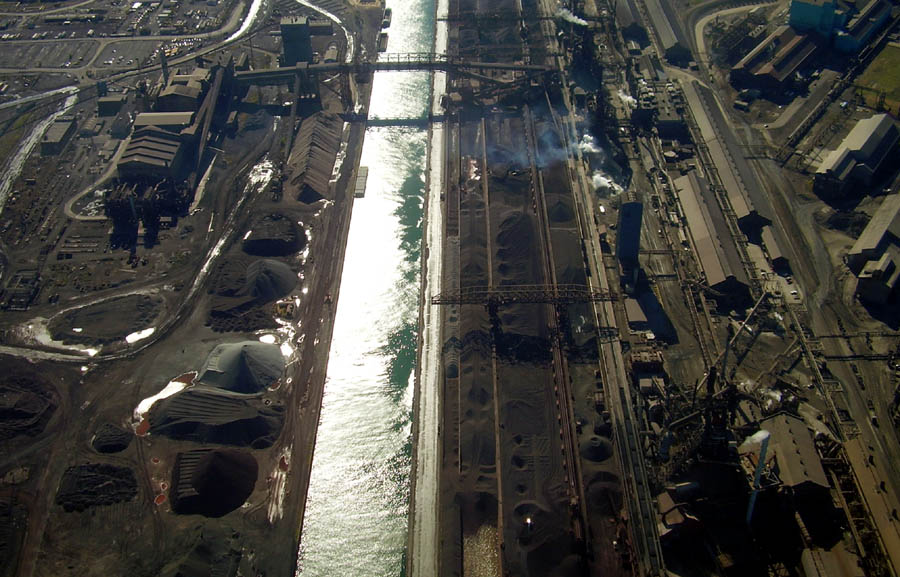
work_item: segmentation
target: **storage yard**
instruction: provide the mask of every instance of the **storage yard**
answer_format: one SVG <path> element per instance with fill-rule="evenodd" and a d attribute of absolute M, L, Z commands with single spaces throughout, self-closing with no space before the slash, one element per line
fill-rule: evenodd
<path fill-rule="evenodd" d="M 435 558 L 418 559 L 419 518 L 412 506 L 406 570 L 414 577 L 535 575 L 895 575 L 900 568 L 900 130 L 890 65 L 898 42 L 900 11 L 890 0 L 851 3 L 786 0 L 750 5 L 672 0 L 441 2 L 435 22 L 447 32 L 446 54 L 391 54 L 389 2 L 114 2 L 92 1 L 7 5 L 0 18 L 0 149 L 8 158 L 0 186 L 0 353 L 6 374 L 0 388 L 0 575 L 187 575 L 295 575 L 351 212 L 364 209 L 369 168 L 359 165 L 366 126 L 441 127 L 441 182 L 426 191 L 440 209 L 425 216 L 440 228 L 440 247 L 422 245 L 421 258 L 440 248 L 439 270 L 422 270 L 423 288 L 439 279 L 440 293 L 420 297 L 419 350 L 439 349 L 435 383 L 416 373 L 416 398 L 434 386 L 436 423 L 414 422 L 412 443 L 432 424 L 437 455 L 412 453 L 413 472 L 435 460 L 435 478 L 409 492 L 434 491 Z M 383 70 L 446 73 L 446 89 L 422 118 L 367 118 L 373 76 Z"/>

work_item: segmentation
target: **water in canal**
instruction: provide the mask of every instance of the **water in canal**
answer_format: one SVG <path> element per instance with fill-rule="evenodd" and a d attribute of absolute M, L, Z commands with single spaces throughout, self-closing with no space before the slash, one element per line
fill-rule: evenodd
<path fill-rule="evenodd" d="M 360 163 L 370 168 L 365 198 L 355 200 L 347 248 L 300 548 L 300 574 L 304 577 L 363 575 L 370 577 L 404 575 L 406 554 L 411 450 L 411 417 L 416 346 L 427 139 L 426 130 L 400 127 L 368 129 Z M 430 79 L 427 73 L 392 72 L 376 74 L 369 115 L 381 118 L 424 117 L 430 101 Z M 434 7 L 432 0 L 388 2 L 393 11 L 388 50 L 392 52 L 426 52 L 432 50 Z"/>

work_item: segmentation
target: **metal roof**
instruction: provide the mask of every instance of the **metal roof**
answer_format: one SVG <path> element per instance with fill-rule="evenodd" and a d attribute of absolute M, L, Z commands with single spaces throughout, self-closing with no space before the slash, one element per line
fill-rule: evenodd
<path fill-rule="evenodd" d="M 68 121 L 57 120 L 51 124 L 49 128 L 47 129 L 43 138 L 43 142 L 60 142 L 65 139 L 74 122 L 70 120 Z"/>
<path fill-rule="evenodd" d="M 818 454 L 810 431 L 802 419 L 783 413 L 761 421 L 759 426 L 771 434 L 770 446 L 774 446 L 778 468 L 778 474 L 784 486 L 795 487 L 808 482 L 828 489 L 829 484 Z"/>
<path fill-rule="evenodd" d="M 694 170 L 687 174 L 674 180 L 675 189 L 681 204 L 700 263 L 706 277 L 707 284 L 712 287 L 732 278 L 747 285 L 747 278 L 732 238 L 730 234 L 722 212 L 711 192 Z"/>
<path fill-rule="evenodd" d="M 645 0 L 645 5 L 664 52 L 668 52 L 673 47 L 680 46 L 686 50 L 690 50 L 690 44 L 685 40 L 683 32 L 677 22 L 677 18 L 667 0 Z"/>
<path fill-rule="evenodd" d="M 134 121 L 134 127 L 151 126 L 186 126 L 192 124 L 195 112 L 147 112 L 138 114 Z"/>
<path fill-rule="evenodd" d="M 763 243 L 765 246 L 770 258 L 773 262 L 784 257 L 784 256 L 776 240 L 771 226 L 764 226 L 761 234 Z"/>
<path fill-rule="evenodd" d="M 879 208 L 874 214 L 864 230 L 850 251 L 849 255 L 858 255 L 870 251 L 875 251 L 889 232 L 900 241 L 900 193 L 896 193 L 886 197 Z"/>

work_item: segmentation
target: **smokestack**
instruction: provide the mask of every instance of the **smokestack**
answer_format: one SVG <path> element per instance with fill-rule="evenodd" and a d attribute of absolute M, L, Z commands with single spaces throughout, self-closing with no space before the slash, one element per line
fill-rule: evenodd
<path fill-rule="evenodd" d="M 756 500 L 760 489 L 760 483 L 762 471 L 764 467 L 770 438 L 770 433 L 765 430 L 761 430 L 756 433 L 745 440 L 744 445 L 760 443 L 760 448 L 758 462 L 754 473 L 753 488 L 746 515 L 746 524 L 749 525 L 752 519 Z"/>

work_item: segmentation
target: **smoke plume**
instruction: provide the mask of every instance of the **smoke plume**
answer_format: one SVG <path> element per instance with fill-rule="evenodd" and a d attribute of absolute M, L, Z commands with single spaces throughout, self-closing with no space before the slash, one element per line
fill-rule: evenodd
<path fill-rule="evenodd" d="M 636 107 L 637 102 L 635 98 L 625 92 L 621 89 L 618 90 L 618 95 L 622 102 L 632 108 Z"/>
<path fill-rule="evenodd" d="M 611 178 L 601 171 L 598 170 L 593 173 L 592 178 L 592 183 L 595 190 L 610 190 L 615 193 L 619 193 L 623 190 L 621 186 L 614 182 Z"/>
<path fill-rule="evenodd" d="M 748 448 L 752 445 L 756 445 L 761 444 L 764 440 L 770 436 L 769 432 L 763 429 L 761 429 L 752 435 L 748 436 L 744 441 L 738 449 L 741 450 Z"/>
<path fill-rule="evenodd" d="M 582 138 L 578 145 L 580 149 L 583 154 L 590 154 L 588 153 L 597 154 L 603 151 L 597 144 L 593 136 L 589 134 L 585 134 Z"/>
<path fill-rule="evenodd" d="M 564 7 L 559 7 L 556 12 L 556 17 L 579 26 L 587 26 L 588 22 L 572 13 L 571 11 Z"/>

